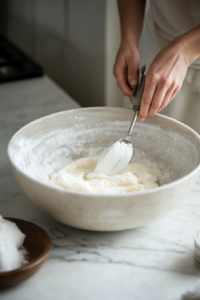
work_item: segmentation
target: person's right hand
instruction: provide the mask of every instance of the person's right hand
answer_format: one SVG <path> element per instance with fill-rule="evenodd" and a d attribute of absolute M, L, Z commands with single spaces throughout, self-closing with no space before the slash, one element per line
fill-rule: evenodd
<path fill-rule="evenodd" d="M 138 49 L 135 44 L 134 42 L 128 41 L 122 41 L 119 49 L 117 55 L 115 63 L 113 69 L 113 73 L 116 78 L 117 84 L 120 89 L 123 93 L 124 95 L 129 97 L 131 96 L 133 87 L 137 84 L 138 80 L 138 76 L 137 71 L 139 69 L 140 63 L 140 57 Z"/>

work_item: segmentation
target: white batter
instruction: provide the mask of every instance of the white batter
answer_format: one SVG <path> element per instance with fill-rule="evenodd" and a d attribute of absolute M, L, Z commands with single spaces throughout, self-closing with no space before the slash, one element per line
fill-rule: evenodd
<path fill-rule="evenodd" d="M 95 157 L 93 158 L 86 158 L 80 159 L 74 162 L 62 169 L 58 172 L 53 174 L 50 179 L 46 180 L 49 184 L 71 190 L 78 191 L 93 193 L 97 193 L 116 194 L 134 192 L 151 189 L 158 187 L 157 181 L 158 181 L 160 177 L 160 173 L 156 167 L 152 165 L 148 164 L 130 163 L 120 174 L 113 176 L 109 176 L 93 172 L 98 162 L 99 157 Z"/>

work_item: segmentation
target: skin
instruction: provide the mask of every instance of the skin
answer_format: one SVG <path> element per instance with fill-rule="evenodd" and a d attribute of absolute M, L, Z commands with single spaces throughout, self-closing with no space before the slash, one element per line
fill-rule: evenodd
<path fill-rule="evenodd" d="M 142 99 L 141 106 L 138 116 L 140 121 L 143 121 L 159 112 L 168 105 L 179 91 L 186 75 L 188 67 L 197 59 L 200 57 L 200 26 L 197 27 L 176 38 L 171 42 L 161 51 L 157 55 L 151 64 L 147 72 L 146 77 L 145 87 Z M 116 78 L 117 84 L 125 96 L 130 97 L 134 86 L 136 85 L 138 80 L 137 75 L 137 70 L 140 65 L 140 57 L 138 49 L 138 45 L 143 23 L 145 6 L 145 0 L 118 0 L 118 4 L 121 27 L 121 42 L 113 69 L 113 73 Z"/>

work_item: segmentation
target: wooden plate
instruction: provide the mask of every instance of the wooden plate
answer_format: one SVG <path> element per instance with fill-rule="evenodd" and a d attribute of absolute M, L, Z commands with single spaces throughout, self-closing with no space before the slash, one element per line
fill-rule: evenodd
<path fill-rule="evenodd" d="M 26 236 L 23 246 L 24 246 L 28 253 L 28 263 L 20 268 L 11 271 L 5 272 L 0 272 L 0 288 L 12 286 L 20 283 L 26 280 L 36 273 L 40 268 L 48 256 L 51 249 L 51 241 L 47 233 L 42 229 L 36 225 L 30 222 L 23 220 L 12 218 L 6 218 L 6 219 L 15 223 L 18 227 Z"/>

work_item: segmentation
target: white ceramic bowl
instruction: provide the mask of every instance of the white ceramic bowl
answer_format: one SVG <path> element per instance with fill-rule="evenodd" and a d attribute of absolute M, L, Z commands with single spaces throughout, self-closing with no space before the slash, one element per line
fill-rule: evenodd
<path fill-rule="evenodd" d="M 47 116 L 30 123 L 18 131 L 11 140 L 8 146 L 8 154 L 14 176 L 21 189 L 34 204 L 44 212 L 53 218 L 63 223 L 79 228 L 91 230 L 111 231 L 120 230 L 141 226 L 165 215 L 175 208 L 181 201 L 195 182 L 200 172 L 200 136 L 187 126 L 170 118 L 158 115 L 142 123 L 137 122 L 132 135 L 132 141 L 135 150 L 133 161 L 143 162 L 147 159 L 157 164 L 163 176 L 163 185 L 153 190 L 117 195 L 91 194 L 66 190 L 48 185 L 42 181 L 44 177 L 63 167 L 72 161 L 83 157 L 100 155 L 105 147 L 110 146 L 113 142 L 126 135 L 133 114 L 132 110 L 119 108 L 98 107 L 100 108 L 89 108 L 66 111 Z"/>

